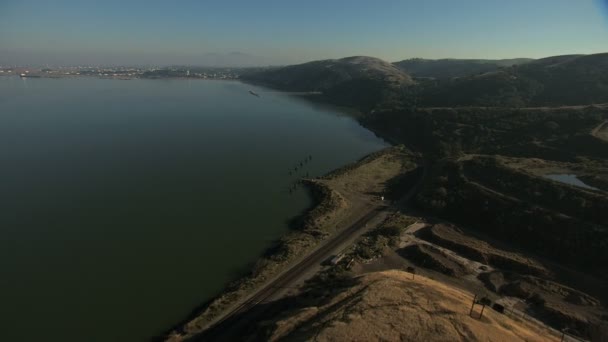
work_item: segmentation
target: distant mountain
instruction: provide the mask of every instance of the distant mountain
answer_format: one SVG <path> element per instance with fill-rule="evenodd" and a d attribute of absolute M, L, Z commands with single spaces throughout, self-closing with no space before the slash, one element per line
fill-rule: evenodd
<path fill-rule="evenodd" d="M 353 105 L 366 110 L 377 104 L 400 96 L 402 87 L 415 84 L 410 76 L 390 63 L 376 58 L 360 56 L 339 59 L 323 60 L 262 71 L 243 75 L 242 78 L 247 81 L 258 83 L 288 91 L 322 92 L 326 99 L 339 104 Z"/>
<path fill-rule="evenodd" d="M 207 53 L 197 59 L 196 65 L 208 67 L 253 67 L 269 65 L 273 63 L 273 61 L 267 58 L 240 52 L 231 52 L 229 53 Z"/>
<path fill-rule="evenodd" d="M 587 104 L 608 102 L 608 52 L 603 54 L 562 56 L 546 58 L 513 70 L 514 74 L 540 83 L 542 87 L 532 99 L 533 103 L 540 104 Z"/>
<path fill-rule="evenodd" d="M 573 54 L 571 55 L 561 55 L 548 57 L 535 60 L 530 63 L 537 66 L 554 66 L 576 59 L 586 55 L 578 54 Z"/>
<path fill-rule="evenodd" d="M 323 60 L 279 68 L 271 68 L 243 75 L 244 80 L 290 91 L 322 91 L 324 100 L 365 110 L 382 107 L 386 108 L 394 105 L 434 107 L 473 106 L 506 107 L 582 105 L 598 103 L 608 103 L 608 53 L 600 54 L 555 56 L 536 60 L 522 59 L 496 60 L 409 60 L 391 64 L 376 58 L 359 56 L 333 60 Z M 410 75 L 417 77 L 415 82 Z"/>
<path fill-rule="evenodd" d="M 419 90 L 418 104 L 425 106 L 463 106 L 467 105 L 490 106 L 515 106 L 574 105 L 601 103 L 608 103 L 608 53 L 601 54 L 557 56 L 545 58 L 526 63 L 471 76 L 434 82 L 428 82 Z"/>
<path fill-rule="evenodd" d="M 494 60 L 472 59 L 442 59 L 434 60 L 417 58 L 400 61 L 393 64 L 414 77 L 434 78 L 441 79 L 447 79 L 457 77 L 463 77 L 496 70 L 502 67 L 507 67 L 527 63 L 533 61 L 533 59 L 523 58 Z"/>

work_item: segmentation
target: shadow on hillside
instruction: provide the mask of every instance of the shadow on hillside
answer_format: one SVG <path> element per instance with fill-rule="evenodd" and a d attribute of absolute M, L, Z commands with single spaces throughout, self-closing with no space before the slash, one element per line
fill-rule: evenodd
<path fill-rule="evenodd" d="M 304 290 L 297 295 L 284 297 L 276 301 L 260 303 L 245 311 L 237 314 L 198 335 L 187 340 L 188 342 L 217 341 L 267 341 L 276 327 L 274 323 L 291 311 L 300 309 L 305 307 L 320 306 L 327 304 L 339 292 L 356 285 L 359 281 L 344 272 L 322 272 L 306 282 Z"/>

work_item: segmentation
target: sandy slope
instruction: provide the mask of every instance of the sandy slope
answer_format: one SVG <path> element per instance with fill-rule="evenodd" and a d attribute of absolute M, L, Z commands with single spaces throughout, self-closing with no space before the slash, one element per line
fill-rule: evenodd
<path fill-rule="evenodd" d="M 560 340 L 545 330 L 527 323 L 518 322 L 487 307 L 484 312 L 483 318 L 479 319 L 469 317 L 472 295 L 461 290 L 418 275 L 412 281 L 411 274 L 399 271 L 387 271 L 368 274 L 360 277 L 360 283 L 338 294 L 328 303 L 319 307 L 310 307 L 300 310 L 277 322 L 274 329 L 271 340 L 279 340 L 285 338 L 289 340 L 344 341 L 536 341 L 555 341 Z"/>

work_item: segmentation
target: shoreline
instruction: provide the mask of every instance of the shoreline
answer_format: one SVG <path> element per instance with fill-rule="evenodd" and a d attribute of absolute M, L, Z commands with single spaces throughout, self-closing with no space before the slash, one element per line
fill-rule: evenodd
<path fill-rule="evenodd" d="M 66 75 L 45 75 L 33 74 L 30 76 L 26 76 L 22 77 L 18 74 L 2 74 L 0 77 L 13 77 L 23 79 L 35 78 L 42 79 L 63 79 L 86 78 L 90 78 L 106 80 L 175 80 L 186 80 L 229 81 L 241 81 L 241 78 L 213 78 L 191 77 L 150 77 L 124 76 L 109 76 L 87 75 L 78 75 L 74 74 Z"/>
<path fill-rule="evenodd" d="M 245 272 L 236 276 L 234 280 L 229 281 L 220 292 L 206 301 L 198 305 L 183 319 L 168 329 L 153 337 L 151 341 L 164 341 L 176 332 L 181 333 L 187 333 L 186 327 L 194 321 L 204 316 L 208 317 L 211 321 L 220 313 L 213 310 L 214 306 L 223 305 L 230 306 L 231 300 L 227 298 L 224 302 L 224 297 L 243 290 L 251 292 L 251 288 L 242 289 L 243 286 L 252 286 L 247 282 L 257 277 L 253 275 L 257 265 L 262 260 L 274 256 L 270 252 L 285 242 L 284 239 L 288 236 L 294 233 L 303 232 L 308 221 L 315 215 L 312 213 L 322 207 L 325 202 L 326 206 L 330 201 L 331 197 L 331 190 L 319 183 L 309 180 L 303 181 L 305 187 L 310 194 L 313 202 L 311 206 L 298 215 L 290 219 L 288 225 L 288 231 L 277 240 L 273 241 L 254 261 L 250 262 L 251 267 Z M 245 293 L 243 297 L 248 296 Z M 214 312 L 208 313 L 209 310 Z M 207 325 L 211 326 L 212 322 Z"/>
<path fill-rule="evenodd" d="M 196 307 L 187 317 L 153 338 L 154 341 L 182 341 L 210 328 L 216 324 L 223 314 L 239 307 L 239 304 L 246 301 L 260 289 L 299 262 L 302 257 L 314 250 L 335 233 L 327 229 L 331 222 L 350 208 L 347 199 L 336 190 L 332 188 L 324 182 L 346 175 L 353 170 L 389 155 L 402 152 L 403 148 L 399 146 L 389 146 L 336 169 L 316 179 L 304 179 L 303 182 L 313 198 L 313 205 L 298 216 L 294 217 L 289 231 L 267 248 L 253 264 L 250 271 L 227 284 L 224 289 L 216 296 Z"/>

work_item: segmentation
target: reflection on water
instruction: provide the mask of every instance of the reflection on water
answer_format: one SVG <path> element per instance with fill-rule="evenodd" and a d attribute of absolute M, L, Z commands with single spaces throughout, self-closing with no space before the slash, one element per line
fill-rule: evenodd
<path fill-rule="evenodd" d="M 548 174 L 550 175 L 545 175 L 544 177 L 563 183 L 576 186 L 587 189 L 594 190 L 600 190 L 596 188 L 588 185 L 583 182 L 579 179 L 578 179 L 576 175 L 572 174 Z"/>

